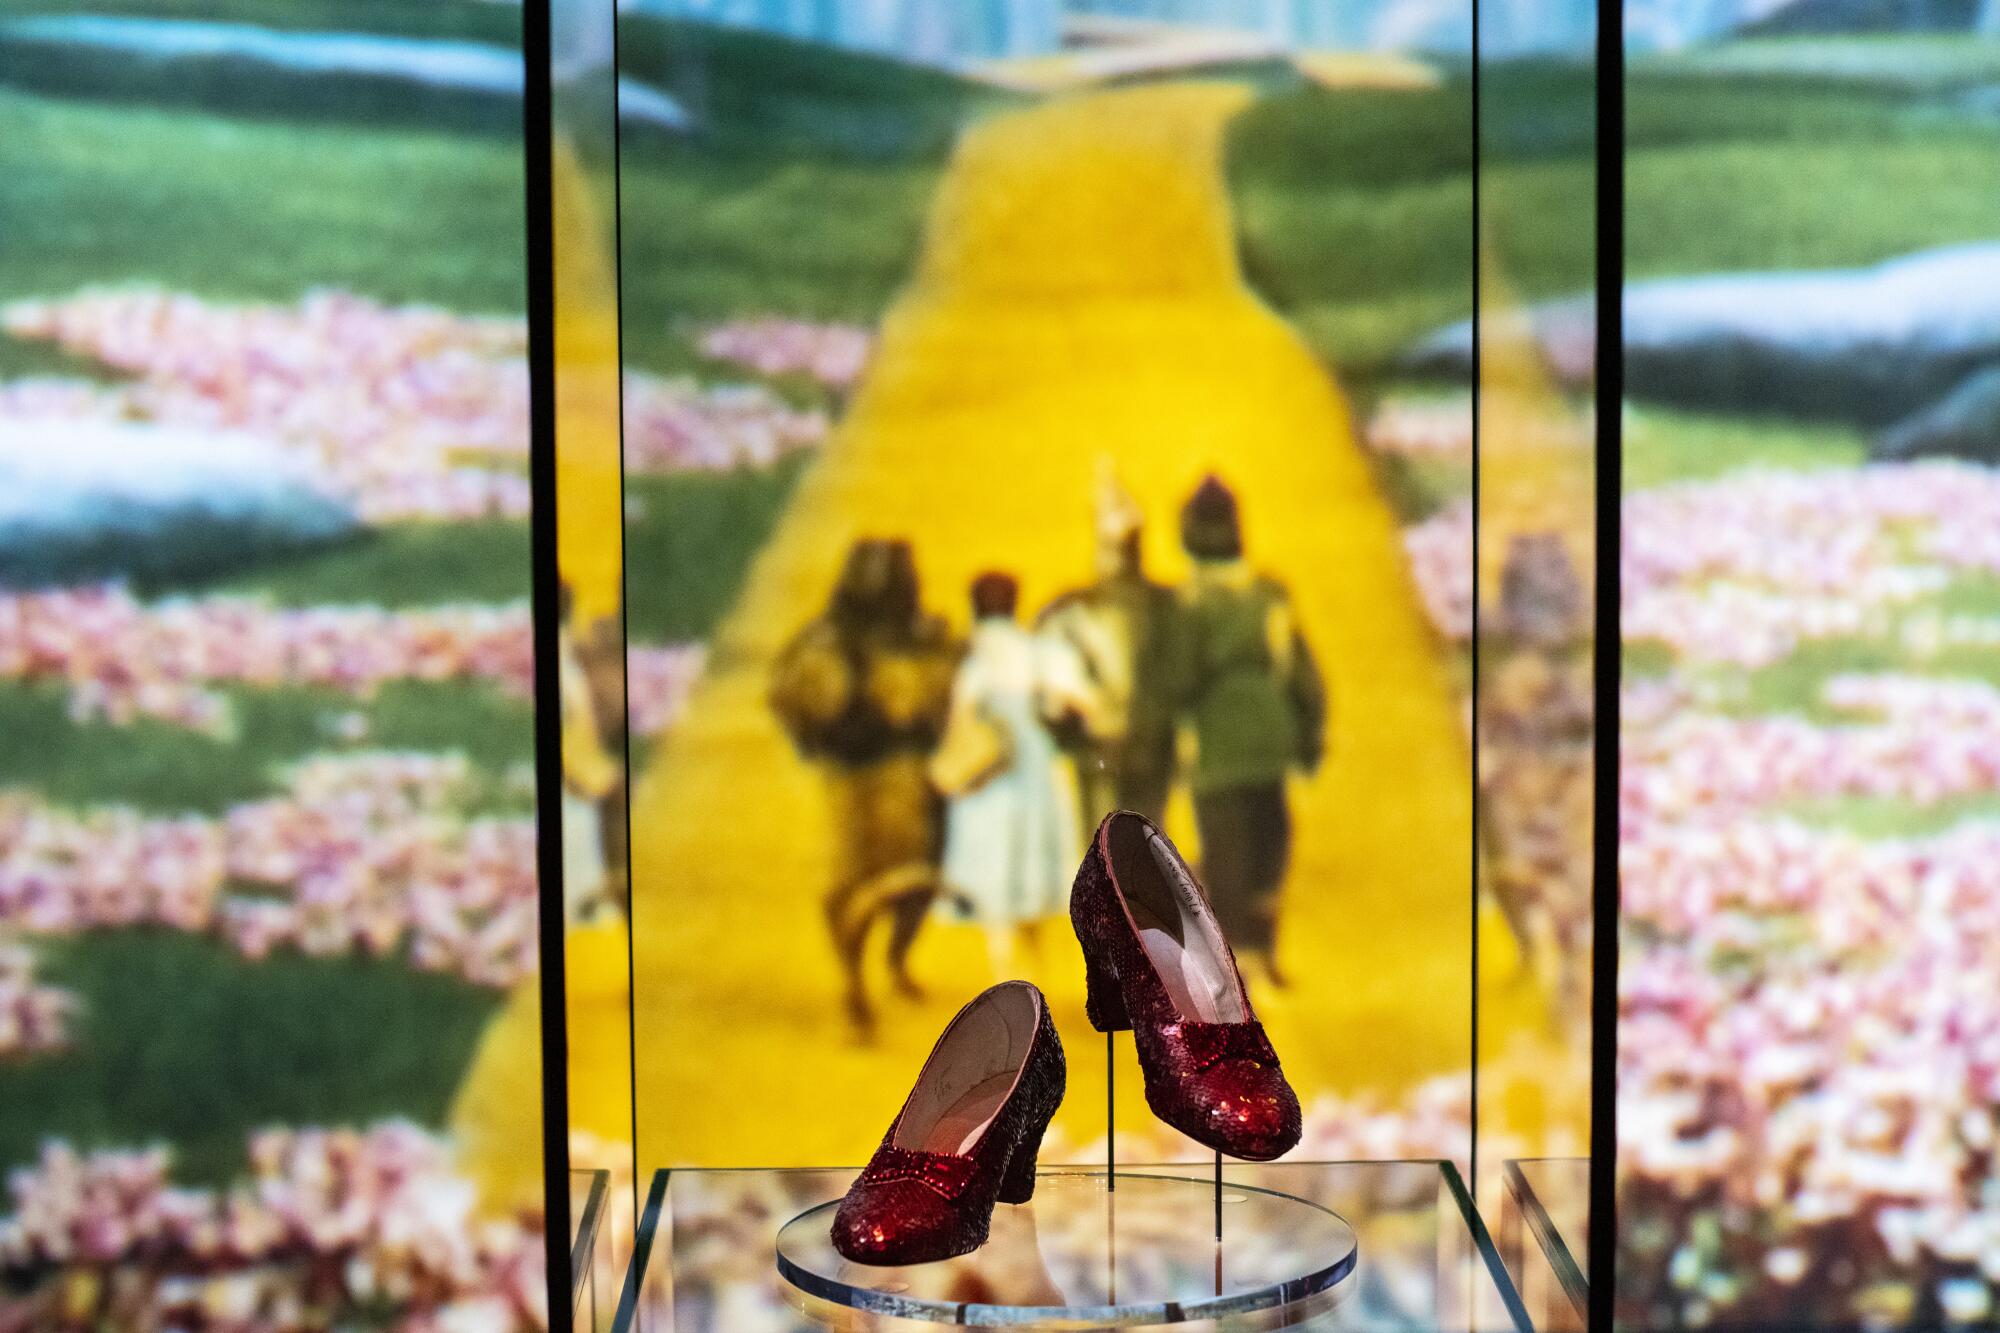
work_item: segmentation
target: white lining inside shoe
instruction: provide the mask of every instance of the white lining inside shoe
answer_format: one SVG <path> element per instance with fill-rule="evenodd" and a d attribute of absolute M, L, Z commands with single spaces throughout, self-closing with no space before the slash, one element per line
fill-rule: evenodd
<path fill-rule="evenodd" d="M 1111 854 L 1120 889 L 1147 954 L 1181 1017 L 1204 1023 L 1231 1024 L 1249 1021 L 1233 959 L 1189 869 L 1170 841 L 1135 815 L 1117 820 L 1109 832 Z"/>
<path fill-rule="evenodd" d="M 959 1015 L 947 1029 L 922 1070 L 898 1124 L 893 1144 L 907 1150 L 963 1155 L 973 1148 L 1011 1095 L 1025 1067 L 1041 1019 L 1040 1004 L 1032 988 L 1021 982 L 994 986 Z"/>

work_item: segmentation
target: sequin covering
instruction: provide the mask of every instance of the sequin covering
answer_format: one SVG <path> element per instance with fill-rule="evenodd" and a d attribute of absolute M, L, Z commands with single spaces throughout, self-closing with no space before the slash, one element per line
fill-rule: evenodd
<path fill-rule="evenodd" d="M 1303 1131 L 1299 1102 L 1260 1023 L 1212 1024 L 1190 1020 L 1178 1012 L 1142 946 L 1123 901 L 1109 853 L 1108 830 L 1114 820 L 1145 820 L 1137 814 L 1116 811 L 1101 824 L 1072 886 L 1071 920 L 1087 961 L 1087 1014 L 1097 1031 L 1133 1030 L 1148 1105 L 1160 1119 L 1208 1147 L 1245 1160 L 1270 1160 L 1295 1147 Z M 1246 1014 L 1253 1012 L 1238 971 L 1237 983 Z"/>
<path fill-rule="evenodd" d="M 939 1045 L 961 1019 L 1003 987 L 1024 987 L 1033 992 L 1041 1017 L 1013 1092 L 969 1154 L 948 1154 L 900 1148 L 894 1142 L 903 1111 L 892 1121 L 873 1157 L 852 1185 L 836 1213 L 830 1236 L 837 1250 L 850 1261 L 872 1265 L 899 1266 L 930 1262 L 968 1253 L 986 1242 L 994 1203 L 1026 1204 L 1034 1192 L 1036 1158 L 1046 1126 L 1063 1098 L 1066 1081 L 1065 1057 L 1042 994 L 1028 982 L 1014 981 L 990 988 L 965 1006 L 939 1037 Z"/>
<path fill-rule="evenodd" d="M 902 1181 L 914 1181 L 922 1184 L 949 1202 L 956 1202 L 980 1181 L 981 1164 L 972 1157 L 902 1149 L 884 1143 L 859 1178 L 859 1182 L 871 1185 Z"/>
<path fill-rule="evenodd" d="M 1212 1024 L 1189 1021 L 1175 1025 L 1166 1035 L 1169 1042 L 1177 1042 L 1184 1050 L 1190 1066 L 1197 1071 L 1204 1072 L 1230 1060 L 1260 1061 L 1275 1066 L 1278 1059 L 1260 1023 Z"/>

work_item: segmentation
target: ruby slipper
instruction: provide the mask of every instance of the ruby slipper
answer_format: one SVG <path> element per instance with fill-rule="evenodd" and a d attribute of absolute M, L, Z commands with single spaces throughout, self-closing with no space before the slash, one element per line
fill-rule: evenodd
<path fill-rule="evenodd" d="M 989 988 L 966 1005 L 944 1030 L 881 1144 L 838 1208 L 830 1235 L 836 1250 L 851 1261 L 897 1267 L 968 1254 L 986 1241 L 994 1203 L 1026 1204 L 1034 1192 L 1037 1153 L 1047 1126 L 1065 1091 L 1065 1059 L 1042 992 L 1026 981 L 1009 981 Z"/>
<path fill-rule="evenodd" d="M 1098 1032 L 1133 1030 L 1148 1104 L 1159 1118 L 1205 1146 L 1241 1159 L 1271 1160 L 1298 1144 L 1302 1130 L 1299 1103 L 1251 1006 L 1236 963 L 1199 882 L 1169 839 L 1144 816 L 1120 810 L 1102 821 L 1076 877 L 1070 905 L 1072 923 L 1086 958 L 1087 1015 Z"/>

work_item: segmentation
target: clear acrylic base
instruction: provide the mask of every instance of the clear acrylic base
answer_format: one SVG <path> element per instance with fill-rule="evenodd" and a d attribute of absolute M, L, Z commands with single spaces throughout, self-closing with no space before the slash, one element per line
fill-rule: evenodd
<path fill-rule="evenodd" d="M 1299 1305 L 1325 1295 L 1354 1269 L 1357 1247 L 1355 1231 L 1329 1209 L 1290 1194 L 1225 1181 L 1221 1188 L 1221 1240 L 1216 1239 L 1215 1182 L 1201 1175 L 1174 1175 L 1154 1167 L 1146 1173 L 1119 1173 L 1112 1191 L 1105 1171 L 1054 1170 L 1040 1174 L 1034 1199 L 1024 1206 L 996 1205 L 988 1243 L 970 1255 L 901 1269 L 853 1264 L 834 1251 L 828 1234 L 837 1200 L 807 1210 L 780 1228 L 777 1245 L 778 1271 L 808 1300 L 910 1320 L 973 1326 L 1055 1325 L 1079 1329 L 1196 1322 Z"/>

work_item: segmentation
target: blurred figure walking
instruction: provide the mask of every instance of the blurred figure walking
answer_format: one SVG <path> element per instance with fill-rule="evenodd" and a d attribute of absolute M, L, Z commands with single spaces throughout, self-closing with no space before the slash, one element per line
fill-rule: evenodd
<path fill-rule="evenodd" d="M 1062 642 L 1034 637 L 1016 622 L 1018 584 L 1006 573 L 987 572 L 975 579 L 971 592 L 973 623 L 970 644 L 955 681 L 946 733 L 930 769 L 948 804 L 943 873 L 946 911 L 985 926 L 997 977 L 1021 975 L 1022 954 L 1035 955 L 1040 922 L 1063 914 L 1081 850 L 1075 795 L 1054 739 L 1042 722 L 1040 701 L 1050 681 L 1074 679 L 1077 668 Z"/>
<path fill-rule="evenodd" d="M 1219 922 L 1237 953 L 1262 969 L 1271 984 L 1284 985 L 1275 955 L 1279 898 L 1290 857 L 1292 830 L 1285 783 L 1291 770 L 1314 771 L 1322 757 L 1327 707 L 1324 685 L 1283 584 L 1246 564 L 1236 496 L 1212 475 L 1197 488 L 1182 511 L 1182 539 L 1195 571 L 1180 593 L 1180 632 L 1176 635 L 1182 714 L 1191 727 L 1195 750 L 1190 779 L 1202 850 L 1203 874 Z"/>
<path fill-rule="evenodd" d="M 1157 823 L 1163 822 L 1174 766 L 1174 691 L 1169 679 L 1175 660 L 1172 639 L 1176 609 L 1173 590 L 1145 576 L 1142 555 L 1143 518 L 1138 506 L 1106 466 L 1100 474 L 1094 508 L 1095 578 L 1089 585 L 1060 596 L 1043 611 L 1037 622 L 1038 633 L 1065 646 L 1079 667 L 1073 689 L 1051 689 L 1044 701 L 1054 730 L 1076 768 L 1082 834 L 1086 841 L 1106 814 L 1121 809 L 1134 811 Z"/>
<path fill-rule="evenodd" d="M 834 877 L 823 908 L 844 978 L 847 1014 L 863 1037 L 873 1034 L 873 1016 L 863 972 L 865 946 L 877 920 L 890 921 L 888 961 L 893 983 L 907 995 L 920 993 L 907 967 L 909 953 L 937 890 L 942 836 L 941 808 L 926 767 L 943 731 L 959 651 L 942 620 L 923 612 L 914 557 L 906 541 L 868 538 L 853 543 L 825 612 L 806 625 L 782 651 L 774 668 L 768 700 L 803 756 L 819 762 L 826 774 L 838 844 Z"/>
<path fill-rule="evenodd" d="M 623 906 L 623 880 L 614 879 L 605 826 L 609 806 L 617 804 L 621 818 L 617 829 L 622 836 L 623 782 L 622 751 L 614 753 L 606 739 L 597 700 L 594 695 L 572 622 L 573 596 L 567 584 L 559 585 L 558 670 L 562 783 L 561 818 L 566 919 L 572 924 L 589 920 L 615 902 Z"/>

